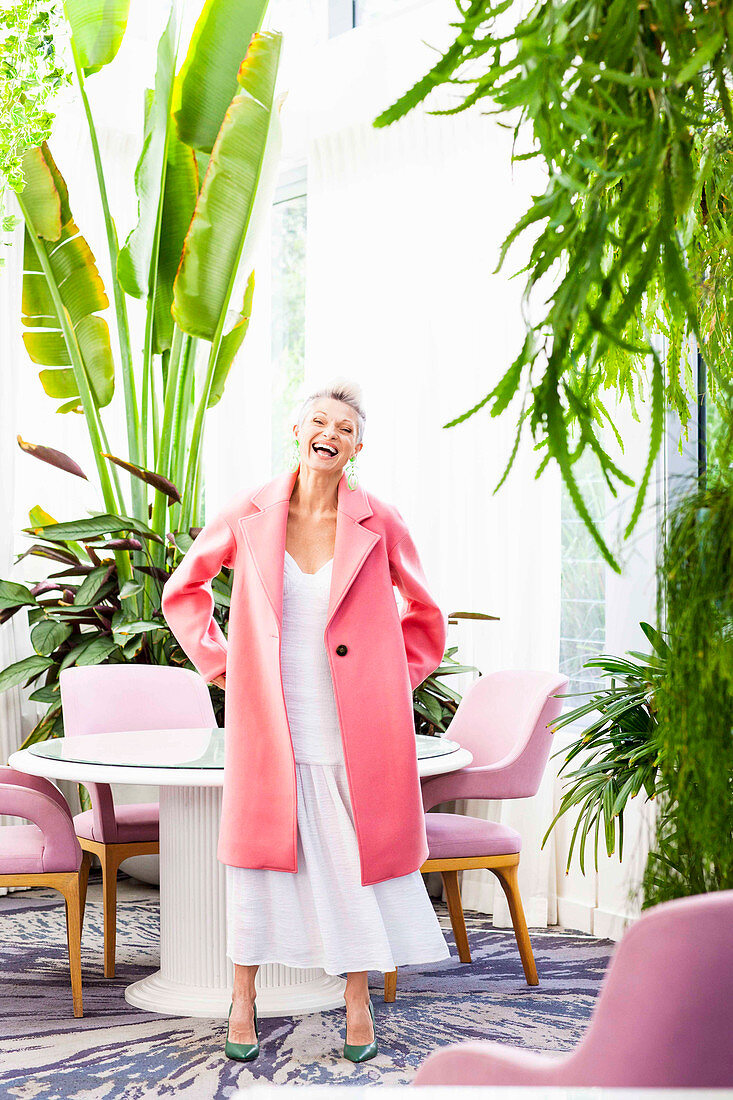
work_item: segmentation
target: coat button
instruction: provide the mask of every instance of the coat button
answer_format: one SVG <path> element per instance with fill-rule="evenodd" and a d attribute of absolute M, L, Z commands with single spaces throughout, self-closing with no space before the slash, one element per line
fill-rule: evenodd
<path fill-rule="evenodd" d="M 336 648 L 336 653 L 341 656 L 345 655 L 348 650 L 346 644 L 339 644 Z"/>

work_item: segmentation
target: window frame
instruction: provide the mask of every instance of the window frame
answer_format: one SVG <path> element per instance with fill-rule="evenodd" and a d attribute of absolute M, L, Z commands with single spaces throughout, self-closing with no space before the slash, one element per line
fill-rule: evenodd
<path fill-rule="evenodd" d="M 333 38 L 356 27 L 356 0 L 328 0 L 328 39 Z"/>
<path fill-rule="evenodd" d="M 307 163 L 303 161 L 292 165 L 281 172 L 275 188 L 271 205 L 271 209 L 299 200 L 304 200 L 306 208 L 306 234 L 307 232 Z M 275 400 L 271 393 L 272 406 L 271 411 L 271 477 L 282 471 L 275 457 L 275 438 L 279 431 L 279 427 L 275 413 Z M 274 286 L 274 256 L 271 247 L 270 256 L 269 285 L 270 299 L 270 326 L 272 326 L 272 317 Z M 271 329 L 270 336 L 271 370 L 275 361 L 272 358 L 273 342 Z M 275 383 L 274 373 L 271 379 L 271 385 Z"/>

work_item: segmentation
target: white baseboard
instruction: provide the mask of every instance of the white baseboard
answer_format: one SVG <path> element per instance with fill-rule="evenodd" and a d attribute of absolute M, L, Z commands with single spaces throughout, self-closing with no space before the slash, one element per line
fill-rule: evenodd
<path fill-rule="evenodd" d="M 480 873 L 474 872 L 463 872 L 460 885 L 463 908 L 487 915 L 492 915 L 494 904 L 494 877 L 485 871 Z"/>
<path fill-rule="evenodd" d="M 594 914 L 598 911 L 589 904 L 565 898 L 557 897 L 558 924 L 561 928 L 594 934 Z"/>
<path fill-rule="evenodd" d="M 623 913 L 599 908 L 594 911 L 593 922 L 593 935 L 600 939 L 611 939 L 617 941 L 621 939 L 626 929 L 638 919 L 638 914 L 630 912 Z"/>

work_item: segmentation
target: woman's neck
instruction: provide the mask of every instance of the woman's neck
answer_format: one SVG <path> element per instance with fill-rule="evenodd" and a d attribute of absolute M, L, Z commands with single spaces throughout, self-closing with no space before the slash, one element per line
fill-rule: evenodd
<path fill-rule="evenodd" d="M 337 510 L 338 500 L 338 486 L 342 473 L 319 473 L 301 465 L 290 498 L 291 506 L 299 512 L 316 516 L 321 515 L 332 515 Z"/>

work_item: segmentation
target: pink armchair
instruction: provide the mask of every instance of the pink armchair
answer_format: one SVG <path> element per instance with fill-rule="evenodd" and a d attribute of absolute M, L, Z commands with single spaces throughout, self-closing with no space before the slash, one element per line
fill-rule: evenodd
<path fill-rule="evenodd" d="M 568 678 L 554 673 L 521 670 L 496 672 L 478 678 L 464 694 L 449 728 L 449 737 L 471 751 L 474 762 L 468 767 L 422 781 L 423 807 L 427 811 L 439 803 L 456 799 L 508 799 L 529 797 L 537 793 L 551 750 L 553 738 L 551 723 L 562 711 L 562 700 L 554 697 L 568 686 Z M 439 871 L 443 878 L 451 922 L 461 962 L 471 962 L 471 958 L 458 882 L 458 872 L 467 869 L 488 868 L 498 879 L 506 895 L 527 983 L 537 986 L 538 978 L 517 881 L 521 836 L 514 830 L 501 824 L 459 814 L 426 812 L 426 829 L 430 856 L 421 868 L 421 872 Z M 396 994 L 396 970 L 385 976 L 385 1000 L 393 1001 Z"/>
<path fill-rule="evenodd" d="M 74 1016 L 83 1017 L 81 969 L 81 935 L 91 855 L 82 851 L 74 830 L 71 810 L 61 792 L 47 779 L 24 773 L 5 765 L 0 767 L 0 814 L 24 818 L 32 823 L 0 827 L 0 886 L 46 886 L 58 890 L 65 899 L 67 937 Z"/>
<path fill-rule="evenodd" d="M 733 1045 L 729 1039 L 733 1009 L 733 890 L 670 901 L 645 912 L 624 936 L 612 958 L 588 1029 L 578 1048 L 570 1055 L 544 1055 L 488 1041 L 452 1044 L 432 1053 L 421 1066 L 412 1084 L 419 1086 L 513 1086 L 611 1088 L 730 1088 L 733 1084 Z"/>
<path fill-rule="evenodd" d="M 200 674 L 190 670 L 166 666 L 121 664 L 69 667 L 61 672 L 59 679 L 66 737 L 105 732 L 187 728 L 213 728 L 217 724 L 208 688 Z M 115 806 L 110 784 L 87 783 L 93 808 L 73 816 L 74 825 L 81 848 L 98 856 L 102 865 L 104 928 L 104 977 L 113 977 L 115 972 L 117 871 L 123 860 L 132 856 L 159 853 L 159 803 L 155 802 Z"/>

